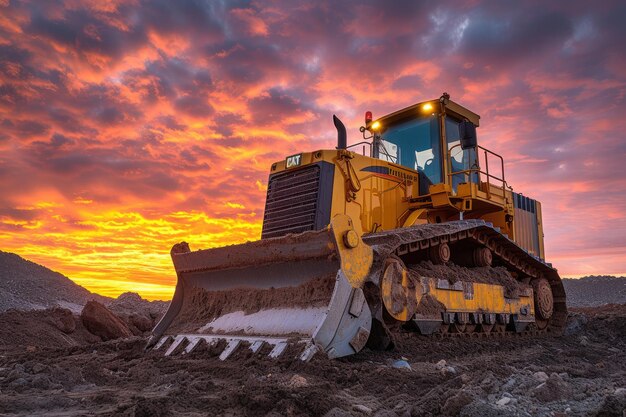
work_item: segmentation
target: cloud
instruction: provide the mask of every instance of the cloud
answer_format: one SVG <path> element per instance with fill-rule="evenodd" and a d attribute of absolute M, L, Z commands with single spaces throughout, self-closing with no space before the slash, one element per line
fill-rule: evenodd
<path fill-rule="evenodd" d="M 599 6 L 580 1 L 542 6 L 483 1 L 452 4 L 405 1 L 341 2 L 234 2 L 121 0 L 105 2 L 47 0 L 34 3 L 12 2 L 2 8 L 0 19 L 0 221 L 0 241 L 3 247 L 58 269 L 104 292 L 115 294 L 124 282 L 174 282 L 166 251 L 179 239 L 210 247 L 256 239 L 260 233 L 269 165 L 287 155 L 306 150 L 334 147 L 336 135 L 330 116 L 335 113 L 347 124 L 349 140 L 356 142 L 365 109 L 378 116 L 448 91 L 454 100 L 481 114 L 480 143 L 505 156 L 507 180 L 515 189 L 543 201 L 548 258 L 565 274 L 626 273 L 625 220 L 622 209 L 626 183 L 621 174 L 626 147 L 621 132 L 625 131 L 626 56 L 623 52 L 626 11 L 624 2 L 610 1 Z M 156 288 L 144 287 L 155 297 Z"/>

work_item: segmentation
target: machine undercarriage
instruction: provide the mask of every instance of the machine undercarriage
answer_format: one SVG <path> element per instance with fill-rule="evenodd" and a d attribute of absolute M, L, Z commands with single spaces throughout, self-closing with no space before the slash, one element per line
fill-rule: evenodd
<path fill-rule="evenodd" d="M 441 336 L 476 336 L 535 335 L 545 333 L 561 334 L 567 315 L 563 287 L 556 271 L 541 260 L 530 255 L 483 220 L 467 220 L 440 224 L 429 224 L 365 235 L 357 245 L 372 248 L 373 256 L 368 271 L 355 274 L 348 271 L 349 279 L 341 266 L 341 257 L 348 258 L 349 246 L 328 238 L 333 235 L 343 239 L 353 229 L 338 230 L 336 225 L 333 233 L 307 232 L 266 241 L 263 246 L 275 249 L 278 240 L 290 248 L 286 253 L 261 254 L 262 245 L 250 248 L 256 259 L 249 258 L 245 268 L 241 259 L 236 260 L 238 267 L 225 271 L 223 261 L 217 266 L 219 275 L 237 283 L 236 288 L 231 285 L 212 283 L 211 287 L 190 285 L 183 290 L 178 313 L 169 323 L 158 324 L 167 330 L 161 335 L 155 332 L 154 345 L 167 355 L 188 353 L 204 345 L 221 348 L 220 358 L 225 359 L 238 349 L 248 349 L 278 357 L 290 347 L 301 360 L 308 360 L 319 350 L 332 358 L 356 353 L 366 346 L 376 349 L 388 349 L 392 344 L 395 331 L 414 331 L 416 335 Z M 295 287 L 293 277 L 264 283 L 244 284 L 243 275 L 251 273 L 251 280 L 274 269 L 273 277 L 285 276 L 282 268 L 299 263 L 310 273 L 305 276 L 298 272 L 302 282 Z M 189 256 L 197 253 L 197 262 L 187 261 L 189 270 L 178 272 L 184 281 L 187 275 L 203 276 L 195 283 L 206 282 L 211 266 L 201 264 L 202 251 L 181 253 Z M 312 258 L 296 260 L 297 244 L 305 241 L 310 251 L 316 238 L 320 251 Z M 241 247 L 228 248 L 234 253 L 241 253 Z M 329 249 L 333 244 L 347 249 Z"/>

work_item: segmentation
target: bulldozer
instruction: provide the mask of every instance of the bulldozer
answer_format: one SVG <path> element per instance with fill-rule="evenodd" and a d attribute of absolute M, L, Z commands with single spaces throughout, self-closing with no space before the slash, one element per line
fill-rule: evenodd
<path fill-rule="evenodd" d="M 164 351 L 166 355 L 187 354 L 204 345 L 223 360 L 245 348 L 274 357 L 289 354 L 306 361 L 318 353 L 332 359 L 355 354 L 364 349 L 391 349 L 398 332 L 415 332 L 415 337 L 537 335 L 562 333 L 567 315 L 565 293 L 557 270 L 545 261 L 541 202 L 514 191 L 506 181 L 503 157 L 478 144 L 476 131 L 481 116 L 455 102 L 445 92 L 440 98 L 424 101 L 375 119 L 368 110 L 360 132 L 364 140 L 348 146 L 346 128 L 336 116 L 332 116 L 337 130 L 337 148 L 298 153 L 270 165 L 261 240 L 236 245 L 194 251 L 183 241 L 170 250 L 178 281 L 170 306 L 153 331 L 147 347 Z"/>

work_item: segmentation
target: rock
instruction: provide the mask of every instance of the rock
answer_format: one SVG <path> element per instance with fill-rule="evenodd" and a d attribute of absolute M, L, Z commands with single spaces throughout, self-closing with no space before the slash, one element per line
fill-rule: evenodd
<path fill-rule="evenodd" d="M 286 385 L 292 388 L 299 388 L 303 387 L 308 386 L 308 382 L 307 379 L 299 375 L 296 374 L 292 376 L 292 377 Z"/>
<path fill-rule="evenodd" d="M 404 401 L 400 400 L 394 407 L 394 411 L 399 412 L 400 412 L 407 409 L 407 405 Z"/>
<path fill-rule="evenodd" d="M 618 396 L 626 395 L 626 388 L 617 388 L 614 392 L 615 395 Z"/>
<path fill-rule="evenodd" d="M 51 384 L 51 383 L 50 379 L 46 376 L 41 374 L 37 374 L 32 378 L 30 382 L 30 386 L 34 388 L 44 389 L 44 390 L 49 388 Z"/>
<path fill-rule="evenodd" d="M 540 371 L 534 373 L 533 376 L 536 380 L 540 382 L 544 382 L 548 380 L 549 377 L 548 376 L 545 372 Z"/>
<path fill-rule="evenodd" d="M 9 387 L 19 392 L 24 390 L 27 386 L 28 385 L 28 381 L 24 378 L 19 378 L 12 381 L 9 385 Z"/>
<path fill-rule="evenodd" d="M 581 336 L 579 339 L 579 341 L 580 345 L 585 346 L 589 345 L 589 341 L 587 337 L 585 336 Z"/>
<path fill-rule="evenodd" d="M 40 363 L 36 363 L 32 366 L 31 371 L 35 374 L 40 373 L 49 369 L 47 366 Z"/>
<path fill-rule="evenodd" d="M 353 406 L 353 410 L 367 414 L 371 414 L 372 410 L 372 409 L 364 405 L 360 404 L 357 404 Z"/>
<path fill-rule="evenodd" d="M 100 337 L 105 341 L 120 338 L 133 336 L 131 332 L 124 322 L 110 311 L 103 305 L 95 301 L 91 301 L 86 304 L 81 313 L 81 320 L 84 326 L 92 333 Z"/>
<path fill-rule="evenodd" d="M 511 402 L 511 398 L 509 397 L 504 397 L 502 398 L 495 403 L 500 406 L 505 406 Z"/>
<path fill-rule="evenodd" d="M 497 391 L 497 385 L 498 385 L 494 376 L 492 372 L 488 371 L 485 378 L 480 382 L 480 385 L 483 390 L 487 393 L 492 393 Z"/>
<path fill-rule="evenodd" d="M 458 393 L 448 398 L 445 402 L 441 410 L 441 415 L 452 416 L 458 415 L 465 406 L 469 404 L 473 401 L 473 397 L 468 392 L 464 391 L 459 391 Z"/>
<path fill-rule="evenodd" d="M 448 373 L 455 374 L 456 374 L 456 370 L 453 366 L 448 366 L 446 361 L 442 359 L 434 365 L 441 371 L 442 376 Z"/>
<path fill-rule="evenodd" d="M 564 335 L 570 335 L 578 333 L 584 328 L 588 321 L 587 317 L 581 314 L 577 314 L 573 315 L 569 315 L 564 332 Z"/>
<path fill-rule="evenodd" d="M 501 389 L 506 391 L 511 389 L 512 388 L 513 388 L 517 381 L 516 379 L 511 377 L 507 381 L 502 387 L 503 388 Z"/>
<path fill-rule="evenodd" d="M 397 360 L 392 363 L 392 367 L 394 368 L 403 369 L 412 370 L 412 369 L 410 365 L 406 360 Z"/>
<path fill-rule="evenodd" d="M 552 373 L 546 381 L 535 388 L 534 394 L 537 399 L 543 402 L 550 402 L 559 400 L 568 397 L 572 392 L 571 388 L 557 373 Z"/>
<path fill-rule="evenodd" d="M 129 321 L 138 329 L 143 332 L 151 331 L 153 327 L 153 323 L 152 319 L 144 315 L 134 314 L 129 315 Z"/>
<path fill-rule="evenodd" d="M 76 328 L 76 324 L 73 313 L 70 310 L 62 308 L 55 308 L 50 310 L 48 319 L 54 326 L 65 334 L 69 334 L 74 332 Z"/>
<path fill-rule="evenodd" d="M 626 396 L 621 396 L 609 395 L 605 397 L 603 402 L 600 407 L 597 411 L 596 416 L 624 416 L 624 412 L 626 409 Z"/>

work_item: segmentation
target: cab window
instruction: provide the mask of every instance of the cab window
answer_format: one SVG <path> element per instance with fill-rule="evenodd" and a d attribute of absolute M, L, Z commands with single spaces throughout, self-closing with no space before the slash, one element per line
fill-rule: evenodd
<path fill-rule="evenodd" d="M 442 163 L 439 139 L 440 135 L 437 117 L 433 115 L 399 122 L 389 126 L 382 132 L 382 141 L 378 153 L 379 158 L 402 165 L 423 173 L 433 184 L 443 182 L 441 174 Z"/>
<path fill-rule="evenodd" d="M 451 162 L 451 173 L 463 171 L 478 168 L 477 158 L 475 149 L 469 149 L 463 150 L 460 146 L 460 133 L 459 129 L 460 121 L 450 116 L 446 116 L 445 125 L 447 148 L 448 152 L 451 152 L 450 158 Z M 452 177 L 452 187 L 455 192 L 459 183 L 470 182 L 478 183 L 478 173 L 476 172 L 470 175 L 466 173 L 454 174 Z"/>

